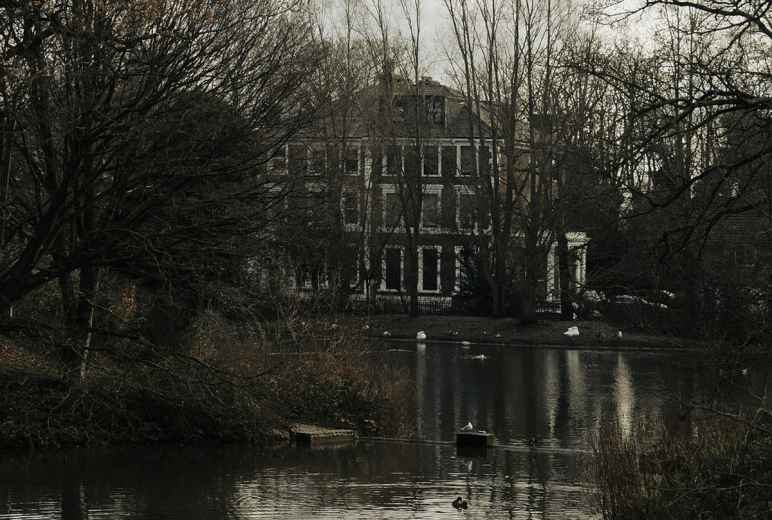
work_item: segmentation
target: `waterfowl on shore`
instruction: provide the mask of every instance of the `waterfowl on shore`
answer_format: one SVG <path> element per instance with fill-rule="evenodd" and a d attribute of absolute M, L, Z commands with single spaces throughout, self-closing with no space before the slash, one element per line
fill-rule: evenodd
<path fill-rule="evenodd" d="M 468 502 L 461 497 L 459 496 L 452 502 L 452 506 L 457 509 L 467 509 L 468 505 Z"/>

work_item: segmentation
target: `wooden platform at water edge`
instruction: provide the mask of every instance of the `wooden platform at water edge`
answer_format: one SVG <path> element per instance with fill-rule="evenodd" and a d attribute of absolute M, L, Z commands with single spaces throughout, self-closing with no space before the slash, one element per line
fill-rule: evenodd
<path fill-rule="evenodd" d="M 333 429 L 307 424 L 293 424 L 290 428 L 290 433 L 291 439 L 296 445 L 303 446 L 315 446 L 346 443 L 353 442 L 356 438 L 356 434 L 354 430 L 346 429 Z"/>

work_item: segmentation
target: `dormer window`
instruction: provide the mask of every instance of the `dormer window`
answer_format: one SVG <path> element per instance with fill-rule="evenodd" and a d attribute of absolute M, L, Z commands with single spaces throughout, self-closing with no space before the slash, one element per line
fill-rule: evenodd
<path fill-rule="evenodd" d="M 445 96 L 427 95 L 425 98 L 426 113 L 428 122 L 440 126 L 444 126 L 445 120 Z"/>

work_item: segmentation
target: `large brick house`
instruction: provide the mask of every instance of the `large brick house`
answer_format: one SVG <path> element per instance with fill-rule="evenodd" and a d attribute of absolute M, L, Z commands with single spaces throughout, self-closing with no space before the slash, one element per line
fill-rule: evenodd
<path fill-rule="evenodd" d="M 290 179 L 294 186 L 289 204 L 299 208 L 308 203 L 300 213 L 309 219 L 310 234 L 322 235 L 325 227 L 338 227 L 329 239 L 327 252 L 303 250 L 287 261 L 285 283 L 300 295 L 330 288 L 333 278 L 342 276 L 350 290 L 350 301 L 365 301 L 386 307 L 406 299 L 407 262 L 406 200 L 413 195 L 404 183 L 408 177 L 414 180 L 413 188 L 420 187 L 421 207 L 415 242 L 418 260 L 417 287 L 424 312 L 449 310 L 455 299 L 470 290 L 478 239 L 488 233 L 477 216 L 485 212 L 485 203 L 478 194 L 479 178 L 491 169 L 493 144 L 484 108 L 479 115 L 468 111 L 461 94 L 429 78 L 422 78 L 419 89 L 410 81 L 394 79 L 391 105 L 385 108 L 382 94 L 365 94 L 343 115 L 338 110 L 276 151 L 268 166 L 277 179 Z M 587 236 L 582 233 L 572 233 L 568 240 L 575 253 L 572 263 L 572 281 L 578 288 L 585 280 Z M 558 299 L 555 247 L 546 263 L 542 299 Z M 416 105 L 424 109 L 421 125 L 415 125 Z M 528 165 L 527 145 L 521 142 L 523 169 Z M 319 219 L 325 202 L 330 218 Z M 388 129 L 384 130 L 383 118 L 390 118 Z M 416 104 L 417 90 L 421 100 Z"/>

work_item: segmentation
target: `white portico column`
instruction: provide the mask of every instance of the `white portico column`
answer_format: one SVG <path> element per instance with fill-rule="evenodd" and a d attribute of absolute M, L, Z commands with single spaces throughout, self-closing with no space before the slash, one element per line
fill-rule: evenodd
<path fill-rule="evenodd" d="M 547 256 L 546 281 L 546 290 L 547 300 L 551 301 L 555 300 L 555 295 L 559 293 L 560 288 L 556 286 L 555 266 L 556 244 L 554 242 L 551 246 Z"/>

